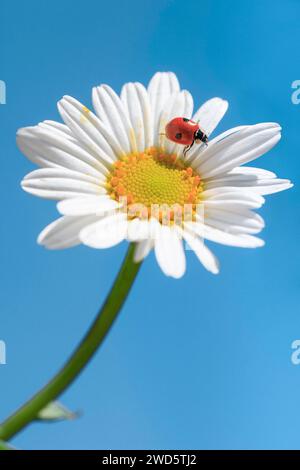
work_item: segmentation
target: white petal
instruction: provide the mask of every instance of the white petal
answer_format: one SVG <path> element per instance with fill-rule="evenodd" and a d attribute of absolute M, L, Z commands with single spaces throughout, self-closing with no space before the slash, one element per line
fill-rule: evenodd
<path fill-rule="evenodd" d="M 293 185 L 289 180 L 276 178 L 276 174 L 265 170 L 249 167 L 238 167 L 226 174 L 216 178 L 211 178 L 205 181 L 205 188 L 210 189 L 215 188 L 228 187 L 243 188 L 261 195 L 267 195 L 291 188 Z"/>
<path fill-rule="evenodd" d="M 239 188 L 229 187 L 224 186 L 210 189 L 205 189 L 201 194 L 201 196 L 205 209 L 211 207 L 217 207 L 223 204 L 229 205 L 230 204 L 237 206 L 246 207 L 254 209 L 258 209 L 264 204 L 265 200 L 262 196 L 246 189 L 240 190 Z"/>
<path fill-rule="evenodd" d="M 177 93 L 180 89 L 178 80 L 175 74 L 171 72 L 157 72 L 152 78 L 148 86 L 148 92 L 150 100 L 151 109 L 152 115 L 152 123 L 154 135 L 154 139 L 159 133 L 159 124 L 162 111 L 164 110 L 165 104 L 169 98 L 173 93 Z M 155 144 L 158 142 L 155 140 Z"/>
<path fill-rule="evenodd" d="M 57 204 L 57 208 L 60 213 L 64 215 L 74 216 L 87 215 L 89 214 L 102 215 L 107 212 L 115 211 L 120 205 L 115 201 L 106 195 L 101 195 L 99 196 L 89 196 L 77 197 L 61 201 Z"/>
<path fill-rule="evenodd" d="M 230 129 L 220 134 L 213 139 L 209 141 L 207 146 L 203 144 L 194 146 L 191 151 L 188 152 L 185 158 L 186 162 L 192 165 L 193 168 L 197 168 L 201 162 L 202 164 L 211 157 L 211 152 L 207 152 L 208 148 L 213 148 L 217 143 L 222 141 L 233 135 L 238 133 L 251 126 L 243 125 L 245 126 L 239 126 Z"/>
<path fill-rule="evenodd" d="M 194 223 L 190 222 L 185 224 L 189 230 L 195 233 L 204 238 L 214 242 L 226 245 L 247 248 L 255 248 L 260 247 L 264 245 L 264 241 L 258 238 L 251 235 L 245 234 L 232 234 L 216 228 L 206 224 L 204 225 L 201 223 Z"/>
<path fill-rule="evenodd" d="M 76 139 L 71 130 L 65 124 L 58 122 L 50 120 L 46 120 L 42 122 L 37 125 L 42 128 L 51 132 L 55 132 L 58 136 L 66 138 L 74 142 Z"/>
<path fill-rule="evenodd" d="M 136 243 L 134 255 L 134 262 L 138 263 L 142 261 L 143 259 L 147 257 L 153 247 L 153 241 L 148 239 L 146 240 L 141 241 L 137 243 Z"/>
<path fill-rule="evenodd" d="M 146 89 L 139 83 L 128 83 L 122 87 L 121 98 L 128 113 L 130 120 L 132 129 L 130 135 L 131 146 L 133 151 L 142 151 L 146 148 L 151 146 L 153 142 L 152 126 L 151 119 L 151 112 L 149 98 Z"/>
<path fill-rule="evenodd" d="M 158 138 L 159 146 L 169 153 L 182 153 L 184 146 L 176 144 L 167 139 L 164 134 L 166 125 L 169 121 L 175 117 L 181 117 L 191 118 L 193 110 L 193 99 L 190 93 L 186 89 L 172 95 L 166 103 L 163 111 L 161 115 L 159 130 L 159 135 L 155 136 L 154 134 L 154 140 Z"/>
<path fill-rule="evenodd" d="M 223 206 L 219 208 L 210 208 L 205 211 L 205 221 L 208 225 L 225 231 L 231 233 L 244 233 L 255 234 L 260 232 L 265 226 L 264 221 L 261 216 L 249 210 L 240 210 L 231 206 Z"/>
<path fill-rule="evenodd" d="M 47 226 L 40 234 L 38 238 L 38 243 L 42 245 L 49 249 L 62 249 L 72 247 L 77 245 L 81 243 L 78 236 L 81 229 L 95 220 L 95 217 L 91 216 L 85 217 L 62 217 L 56 220 Z"/>
<path fill-rule="evenodd" d="M 78 143 L 70 138 L 67 134 L 57 130 L 54 126 L 45 125 L 42 123 L 37 126 L 20 129 L 17 134 L 17 143 L 21 151 L 32 161 L 42 167 L 63 168 L 94 176 L 98 179 L 102 177 L 103 180 L 108 171 L 101 162 L 90 153 L 82 148 Z"/>
<path fill-rule="evenodd" d="M 186 266 L 186 262 L 185 255 L 183 247 L 182 242 L 175 230 L 170 228 L 166 226 L 161 226 L 157 237 L 155 241 L 155 253 L 157 261 L 162 270 L 166 275 L 171 277 L 178 278 L 182 277 L 185 272 Z"/>
<path fill-rule="evenodd" d="M 197 167 L 197 171 L 201 174 L 204 179 L 227 173 L 234 168 L 245 163 L 252 161 L 270 150 L 280 139 L 280 125 L 273 123 L 264 123 L 248 127 L 230 135 L 224 139 L 210 145 L 203 151 L 202 155 L 203 159 Z"/>
<path fill-rule="evenodd" d="M 128 223 L 128 227 L 127 238 L 130 241 L 135 242 L 151 238 L 151 224 L 147 221 L 149 220 L 141 220 L 138 218 L 134 219 Z"/>
<path fill-rule="evenodd" d="M 99 118 L 118 140 L 121 148 L 127 153 L 133 150 L 130 144 L 130 140 L 131 124 L 126 110 L 118 95 L 107 85 L 101 85 L 101 86 L 93 88 L 92 98 L 95 111 Z"/>
<path fill-rule="evenodd" d="M 123 214 L 114 214 L 114 215 L 105 217 L 94 223 L 86 227 L 80 232 L 79 237 L 84 244 L 93 248 L 108 248 L 116 245 L 126 239 L 127 233 L 127 226 L 128 224 L 126 216 Z"/>
<path fill-rule="evenodd" d="M 214 274 L 219 274 L 219 263 L 217 259 L 213 253 L 205 246 L 203 240 L 194 234 L 190 233 L 186 230 L 183 230 L 182 233 L 183 238 L 185 239 L 189 246 L 194 252 L 195 254 L 206 269 Z"/>
<path fill-rule="evenodd" d="M 119 143 L 107 128 L 97 116 L 75 99 L 69 96 L 64 96 L 63 99 L 58 102 L 58 109 L 64 122 L 66 123 L 78 140 L 82 142 L 92 154 L 96 156 L 105 166 L 109 166 L 119 157 L 125 155 L 124 152 Z"/>
<path fill-rule="evenodd" d="M 69 170 L 61 168 L 46 168 L 36 170 L 26 175 L 26 176 L 21 183 L 22 188 L 27 192 L 37 196 L 56 200 L 75 197 L 90 194 L 97 195 L 102 193 L 106 193 L 106 191 L 99 181 L 97 185 L 92 177 Z"/>
<path fill-rule="evenodd" d="M 268 170 L 263 169 L 254 167 L 250 167 L 242 166 L 244 167 L 239 167 L 235 168 L 228 173 L 227 176 L 231 175 L 240 174 L 251 176 L 255 176 L 258 178 L 262 178 L 267 179 L 276 178 L 276 174 L 275 173 Z"/>
<path fill-rule="evenodd" d="M 198 122 L 202 130 L 209 136 L 215 129 L 219 123 L 222 119 L 228 108 L 228 102 L 220 98 L 215 97 L 209 100 L 204 103 L 198 110 L 195 114 L 192 119 L 197 122 Z M 200 146 L 196 144 L 187 152 L 185 160 L 189 162 L 193 160 L 202 152 L 207 148 L 203 144 Z"/>
<path fill-rule="evenodd" d="M 201 206 L 201 212 L 204 211 L 206 215 L 209 211 L 218 210 L 227 210 L 233 212 L 239 212 L 251 210 L 260 208 L 262 204 L 259 204 L 255 202 L 249 201 L 237 201 L 233 199 L 225 199 L 218 201 L 207 201 L 204 205 L 203 210 Z"/>
<path fill-rule="evenodd" d="M 216 97 L 209 100 L 204 103 L 195 114 L 193 118 L 194 121 L 199 121 L 199 125 L 205 132 L 209 136 L 215 129 L 225 114 L 228 108 L 228 102 L 220 98 Z"/>

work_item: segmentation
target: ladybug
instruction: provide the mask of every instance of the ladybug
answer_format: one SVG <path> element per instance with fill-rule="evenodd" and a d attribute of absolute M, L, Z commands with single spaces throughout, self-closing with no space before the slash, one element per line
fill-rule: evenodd
<path fill-rule="evenodd" d="M 168 139 L 175 143 L 185 145 L 183 153 L 185 155 L 190 148 L 196 143 L 200 143 L 201 142 L 207 145 L 208 137 L 204 131 L 200 127 L 198 123 L 187 118 L 181 117 L 176 117 L 169 121 L 165 128 L 165 134 Z"/>

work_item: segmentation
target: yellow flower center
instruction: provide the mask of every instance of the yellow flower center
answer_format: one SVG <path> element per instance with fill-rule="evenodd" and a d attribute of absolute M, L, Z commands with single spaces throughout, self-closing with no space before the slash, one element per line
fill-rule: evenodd
<path fill-rule="evenodd" d="M 111 198 L 118 200 L 125 197 L 129 209 L 136 205 L 142 205 L 150 216 L 152 206 L 164 206 L 164 212 L 169 206 L 169 215 L 172 220 L 177 207 L 178 211 L 184 211 L 185 205 L 189 205 L 194 212 L 196 204 L 199 202 L 200 194 L 203 189 L 199 175 L 190 167 L 189 167 L 174 154 L 167 154 L 156 148 L 151 148 L 137 154 L 131 154 L 113 164 L 111 171 L 107 179 L 107 188 Z M 162 217 L 161 210 L 159 216 Z"/>

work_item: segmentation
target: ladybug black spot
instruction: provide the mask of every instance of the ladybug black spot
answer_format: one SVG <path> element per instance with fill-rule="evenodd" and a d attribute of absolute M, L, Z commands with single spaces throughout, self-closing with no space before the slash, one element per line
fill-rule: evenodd
<path fill-rule="evenodd" d="M 191 120 L 187 118 L 183 118 L 184 123 L 185 122 L 189 122 Z"/>
<path fill-rule="evenodd" d="M 178 141 L 179 140 L 182 138 L 182 133 L 176 133 L 175 137 Z"/>

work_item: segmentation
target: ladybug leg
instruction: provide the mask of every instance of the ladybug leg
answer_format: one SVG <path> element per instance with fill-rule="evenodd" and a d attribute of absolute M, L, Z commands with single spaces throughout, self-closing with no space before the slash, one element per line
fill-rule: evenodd
<path fill-rule="evenodd" d="M 200 147 L 201 149 L 203 146 L 207 147 L 208 145 L 208 143 L 206 142 L 201 142 Z"/>
<path fill-rule="evenodd" d="M 190 145 L 186 145 L 188 146 L 185 146 L 183 152 L 183 156 L 185 157 L 187 152 L 188 152 L 191 146 Z"/>
<path fill-rule="evenodd" d="M 192 147 L 194 145 L 194 141 L 193 140 L 192 144 L 185 146 L 183 152 L 183 156 L 185 157 L 187 153 Z"/>

